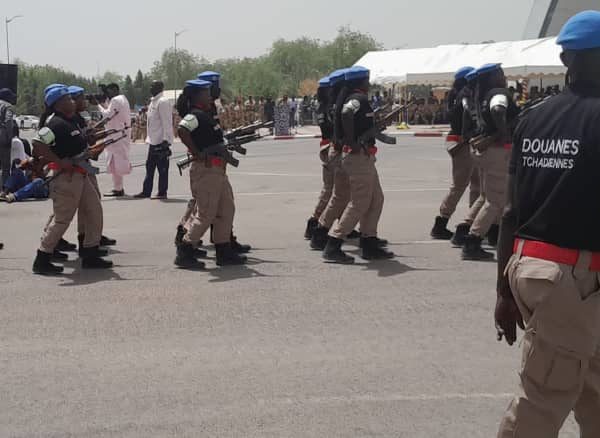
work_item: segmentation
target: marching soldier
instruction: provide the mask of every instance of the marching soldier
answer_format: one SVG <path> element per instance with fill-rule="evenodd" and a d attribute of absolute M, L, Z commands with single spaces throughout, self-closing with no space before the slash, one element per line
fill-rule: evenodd
<path fill-rule="evenodd" d="M 62 273 L 63 268 L 51 263 L 51 258 L 56 246 L 69 226 L 78 209 L 82 209 L 85 213 L 86 233 L 82 253 L 82 268 L 112 268 L 112 262 L 104 260 L 98 255 L 102 224 L 102 212 L 98 195 L 88 176 L 89 163 L 85 155 L 88 146 L 85 137 L 74 119 L 76 107 L 67 87 L 49 88 L 45 94 L 45 103 L 48 109 L 46 116 L 53 115 L 50 119 L 43 117 L 47 121 L 44 127 L 40 129 L 38 136 L 34 141 L 34 156 L 42 158 L 49 163 L 48 167 L 54 171 L 55 175 L 50 183 L 50 198 L 52 199 L 54 216 L 43 236 L 33 267 L 33 273 L 50 275 Z"/>
<path fill-rule="evenodd" d="M 370 73 L 368 69 L 356 66 L 347 70 L 345 74 L 346 86 L 350 93 L 337 110 L 341 116 L 344 144 L 342 167 L 348 176 L 350 187 L 350 200 L 336 226 L 331 229 L 323 256 L 326 261 L 345 264 L 354 262 L 353 258 L 344 253 L 341 248 L 344 240 L 359 222 L 361 235 L 361 257 L 368 260 L 393 258 L 394 254 L 381 248 L 381 242 L 377 237 L 377 227 L 384 203 L 384 197 L 375 165 L 375 155 L 378 150 L 375 146 L 374 115 L 368 99 L 369 79 Z"/>
<path fill-rule="evenodd" d="M 177 244 L 176 266 L 183 268 L 204 268 L 204 263 L 198 261 L 194 254 L 194 246 L 203 236 L 212 224 L 214 228 L 213 236 L 216 250 L 217 266 L 237 265 L 246 263 L 246 257 L 241 256 L 232 249 L 231 240 L 232 225 L 235 212 L 233 192 L 226 173 L 226 163 L 221 156 L 207 152 L 207 148 L 223 143 L 223 133 L 212 111 L 211 82 L 198 79 L 187 82 L 183 92 L 177 103 L 178 112 L 182 118 L 179 129 L 179 136 L 188 149 L 197 159 L 191 163 L 190 176 L 190 186 L 195 203 L 192 214 L 184 227 L 186 232 Z"/>
<path fill-rule="evenodd" d="M 494 258 L 493 254 L 482 249 L 481 244 L 483 239 L 500 216 L 505 204 L 507 171 L 511 148 L 511 141 L 513 124 L 519 112 L 510 91 L 506 87 L 506 78 L 500 64 L 487 64 L 477 69 L 478 81 L 475 97 L 475 102 L 478 107 L 478 115 L 480 130 L 480 135 L 474 138 L 470 142 L 476 152 L 475 159 L 481 169 L 481 185 L 485 202 L 479 211 L 474 214 L 478 207 L 477 202 L 471 209 L 470 216 L 473 220 L 462 250 L 462 259 L 467 260 L 490 260 Z"/>
<path fill-rule="evenodd" d="M 221 94 L 220 83 L 220 73 L 212 71 L 206 71 L 198 74 L 198 79 L 211 83 L 210 91 L 211 97 L 211 103 L 210 108 L 211 114 L 214 119 L 216 124 L 220 126 L 220 121 L 216 103 Z M 185 224 L 189 219 L 195 207 L 195 200 L 193 197 L 188 203 L 187 207 L 178 227 L 175 242 L 181 241 L 181 239 L 185 233 Z M 246 244 L 239 243 L 232 229 L 230 245 L 234 251 L 240 254 L 245 254 L 251 251 L 251 246 Z M 195 252 L 197 257 L 206 256 L 207 252 L 196 247 Z M 211 242 L 214 243 L 213 234 L 214 227 L 211 225 Z M 199 241 L 196 245 L 201 246 L 203 241 Z"/>
<path fill-rule="evenodd" d="M 322 166 L 322 176 L 323 186 L 316 206 L 313 215 L 308 220 L 304 238 L 311 239 L 314 231 L 319 225 L 319 219 L 328 204 L 333 192 L 334 180 L 334 169 L 330 166 L 328 158 L 333 134 L 333 126 L 328 109 L 329 105 L 331 82 L 329 77 L 324 77 L 319 82 L 319 87 L 317 92 L 318 102 L 318 122 L 321 132 L 321 138 L 319 155 Z"/>
<path fill-rule="evenodd" d="M 447 225 L 466 189 L 470 186 L 470 207 L 479 196 L 479 174 L 474 170 L 473 161 L 468 143 L 463 137 L 463 122 L 464 114 L 468 108 L 468 96 L 470 92 L 467 83 L 466 75 L 476 70 L 472 67 L 464 67 L 455 72 L 455 82 L 450 93 L 449 102 L 451 129 L 446 139 L 447 149 L 452 161 L 452 184 L 449 192 L 444 199 L 440 207 L 440 215 L 436 217 L 434 226 L 431 232 L 431 237 L 435 239 L 448 240 L 453 237 L 453 233 L 447 229 Z"/>
<path fill-rule="evenodd" d="M 93 136 L 88 135 L 88 124 L 81 114 L 87 110 L 88 105 L 83 88 L 76 86 L 69 86 L 68 90 L 76 105 L 76 112 L 73 118 L 86 138 L 89 146 L 93 146 L 94 142 Z M 86 215 L 80 210 L 78 210 L 78 231 L 79 253 L 82 254 L 84 239 L 85 241 Z M 90 172 L 87 177 L 95 189 L 99 199 L 102 197 L 99 187 L 96 175 Z M 111 246 L 116 245 L 116 240 L 101 234 L 100 247 Z M 97 251 L 100 256 L 106 256 L 109 252 L 101 248 Z M 103 212 L 101 216 L 101 232 L 103 227 Z M 101 203 L 99 208 L 103 209 Z"/>
<path fill-rule="evenodd" d="M 600 135 L 600 11 L 585 11 L 574 16 L 565 24 L 556 41 L 564 49 L 560 57 L 567 68 L 567 85 L 563 92 L 524 112 L 516 130 L 508 180 L 509 200 L 502 221 L 499 248 L 497 299 L 495 318 L 499 341 L 504 337 L 509 345 L 515 344 L 517 324 L 525 330 L 520 375 L 520 390 L 508 408 L 500 427 L 498 438 L 556 438 L 566 419 L 573 410 L 583 438 L 600 437 L 600 249 L 600 203 L 586 195 L 597 189 L 599 181 Z"/>

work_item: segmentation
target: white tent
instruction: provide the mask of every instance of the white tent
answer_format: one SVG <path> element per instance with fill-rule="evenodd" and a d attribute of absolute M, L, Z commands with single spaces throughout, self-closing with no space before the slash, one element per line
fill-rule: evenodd
<path fill-rule="evenodd" d="M 385 85 L 397 84 L 404 85 L 447 85 L 452 83 L 454 72 L 464 66 L 478 66 L 492 62 L 501 62 L 509 79 L 526 78 L 532 79 L 541 77 L 563 75 L 566 71 L 560 60 L 560 47 L 556 45 L 556 38 L 545 38 L 545 39 L 466 45 L 443 45 L 432 48 L 415 49 L 369 52 L 355 64 L 371 69 L 371 81 L 376 84 Z"/>

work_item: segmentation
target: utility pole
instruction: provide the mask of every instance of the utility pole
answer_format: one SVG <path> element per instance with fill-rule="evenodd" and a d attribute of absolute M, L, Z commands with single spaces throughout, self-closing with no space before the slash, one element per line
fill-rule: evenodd
<path fill-rule="evenodd" d="M 9 24 L 16 19 L 24 17 L 23 15 L 17 15 L 10 18 L 6 17 L 5 18 L 6 41 L 7 62 L 7 64 L 10 64 L 10 55 L 9 34 Z"/>

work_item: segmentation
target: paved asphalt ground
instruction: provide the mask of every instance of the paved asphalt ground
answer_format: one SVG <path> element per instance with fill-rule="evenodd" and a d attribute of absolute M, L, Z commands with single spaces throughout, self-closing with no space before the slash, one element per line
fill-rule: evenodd
<path fill-rule="evenodd" d="M 255 143 L 239 169 L 230 172 L 237 199 L 236 231 L 242 240 L 256 246 L 249 267 L 217 269 L 211 259 L 206 272 L 186 272 L 173 268 L 175 228 L 189 195 L 188 179 L 171 166 L 170 200 L 104 200 L 105 233 L 119 240 L 111 257 L 117 266 L 109 272 L 81 272 L 76 261 L 69 262 L 63 278 L 44 278 L 31 275 L 31 265 L 41 230 L 52 207 L 48 201 L 0 205 L 1 230 L 5 248 L 0 254 L 0 437 L 346 437 L 487 438 L 496 436 L 497 426 L 518 380 L 519 350 L 496 342 L 492 319 L 495 264 L 460 262 L 458 251 L 444 242 L 431 242 L 428 236 L 432 221 L 449 181 L 449 161 L 439 139 L 400 138 L 397 147 L 382 147 L 378 166 L 387 198 L 380 230 L 398 256 L 394 261 L 340 266 L 325 265 L 302 238 L 305 222 L 314 205 L 320 185 L 317 139 Z M 138 167 L 125 181 L 128 194 L 139 192 L 145 169 Z M 134 163 L 144 162 L 146 146 L 134 145 L 132 155 Z M 578 436 L 571 420 L 561 438 Z M 100 175 L 101 189 L 110 189 L 109 176 Z M 73 226 L 66 237 L 76 240 Z"/>

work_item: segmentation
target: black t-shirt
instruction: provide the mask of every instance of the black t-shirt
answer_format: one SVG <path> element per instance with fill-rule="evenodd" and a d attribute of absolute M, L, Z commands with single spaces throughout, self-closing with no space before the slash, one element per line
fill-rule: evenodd
<path fill-rule="evenodd" d="M 461 135 L 463 130 L 463 114 L 465 109 L 463 103 L 463 99 L 466 99 L 467 87 L 465 87 L 457 92 L 454 88 L 448 96 L 449 101 L 448 108 L 450 116 L 450 125 L 451 129 L 449 134 L 454 135 Z"/>
<path fill-rule="evenodd" d="M 78 125 L 75 117 L 69 118 L 59 113 L 55 113 L 47 122 L 44 128 L 40 129 L 38 136 L 38 140 L 48 145 L 55 154 L 60 158 L 74 157 L 80 154 L 86 150 L 88 145 L 86 139 Z"/>
<path fill-rule="evenodd" d="M 354 133 L 357 139 L 364 135 L 366 132 L 374 127 L 374 113 L 366 93 L 358 92 L 354 92 L 348 96 L 344 104 L 344 107 L 351 106 L 354 113 Z M 375 145 L 375 138 L 367 140 L 367 145 Z"/>
<path fill-rule="evenodd" d="M 321 102 L 320 102 L 317 109 L 317 118 L 318 124 L 320 128 L 322 137 L 325 140 L 331 140 L 333 135 L 333 125 L 331 121 L 330 116 L 328 112 L 328 106 Z"/>
<path fill-rule="evenodd" d="M 211 111 L 204 111 L 198 108 L 193 108 L 190 113 L 185 116 L 179 125 L 190 132 L 193 141 L 199 152 L 201 152 L 207 147 L 223 142 L 224 139 L 222 130 L 217 119 Z"/>
<path fill-rule="evenodd" d="M 574 87 L 530 110 L 520 121 L 514 135 L 514 146 L 509 171 L 515 178 L 516 201 L 515 209 L 518 225 L 517 237 L 545 242 L 567 248 L 600 252 L 600 201 L 595 197 L 600 186 L 600 90 L 581 89 Z"/>

